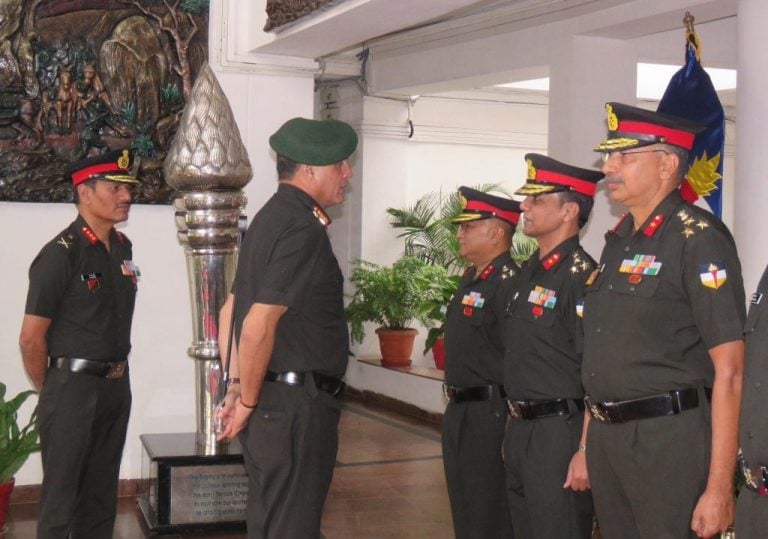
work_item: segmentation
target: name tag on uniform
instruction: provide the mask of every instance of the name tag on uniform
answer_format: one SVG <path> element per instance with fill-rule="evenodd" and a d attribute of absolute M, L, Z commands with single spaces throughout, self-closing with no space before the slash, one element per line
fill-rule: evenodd
<path fill-rule="evenodd" d="M 761 300 L 762 301 L 764 293 L 756 292 L 752 294 L 750 303 L 755 305 L 760 304 Z"/>

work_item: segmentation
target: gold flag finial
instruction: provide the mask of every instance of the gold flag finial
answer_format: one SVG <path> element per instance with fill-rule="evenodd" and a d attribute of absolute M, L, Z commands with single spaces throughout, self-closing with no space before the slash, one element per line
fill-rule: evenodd
<path fill-rule="evenodd" d="M 694 25 L 695 17 L 688 11 L 687 10 L 683 19 L 683 22 L 685 25 L 687 32 L 692 33 L 694 33 Z"/>

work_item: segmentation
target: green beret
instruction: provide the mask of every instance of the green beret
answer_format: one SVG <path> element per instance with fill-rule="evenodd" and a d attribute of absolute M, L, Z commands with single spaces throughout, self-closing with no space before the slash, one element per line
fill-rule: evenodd
<path fill-rule="evenodd" d="M 355 151 L 358 141 L 357 135 L 350 125 L 344 122 L 335 120 L 312 120 L 298 117 L 285 122 L 269 139 L 269 144 L 276 153 L 298 163 L 316 166 L 322 166 L 338 163 L 346 159 Z"/>

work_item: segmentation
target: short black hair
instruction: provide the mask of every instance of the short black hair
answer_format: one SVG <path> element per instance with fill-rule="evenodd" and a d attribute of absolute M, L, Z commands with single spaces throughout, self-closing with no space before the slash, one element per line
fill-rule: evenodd
<path fill-rule="evenodd" d="M 292 179 L 301 163 L 299 163 L 277 153 L 276 159 L 278 180 L 288 180 Z"/>
<path fill-rule="evenodd" d="M 689 151 L 681 147 L 669 144 L 663 144 L 664 150 L 676 155 L 679 160 L 679 164 L 677 172 L 678 180 L 678 184 L 682 183 L 688 171 Z"/>
<path fill-rule="evenodd" d="M 78 191 L 78 185 L 84 185 L 92 189 L 95 189 L 95 184 L 98 178 L 91 178 L 77 185 L 72 185 L 73 193 L 73 201 L 77 206 L 80 202 Z"/>
<path fill-rule="evenodd" d="M 578 218 L 578 226 L 580 230 L 587 222 L 594 204 L 594 198 L 574 191 L 558 191 L 562 203 L 572 202 L 577 204 L 579 209 Z"/>

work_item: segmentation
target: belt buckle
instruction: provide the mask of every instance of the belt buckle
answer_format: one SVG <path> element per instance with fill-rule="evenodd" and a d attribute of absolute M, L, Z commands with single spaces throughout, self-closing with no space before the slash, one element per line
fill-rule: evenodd
<path fill-rule="evenodd" d="M 126 362 L 124 361 L 119 362 L 109 363 L 109 370 L 104 378 L 111 379 L 121 378 L 124 374 L 126 366 Z"/>
<path fill-rule="evenodd" d="M 594 400 L 587 394 L 584 399 L 585 403 L 589 410 L 591 416 L 596 420 L 603 423 L 610 423 L 611 421 L 602 404 Z"/>
<path fill-rule="evenodd" d="M 523 413 L 521 404 L 517 401 L 507 399 L 507 403 L 511 419 L 520 419 L 523 417 Z"/>

